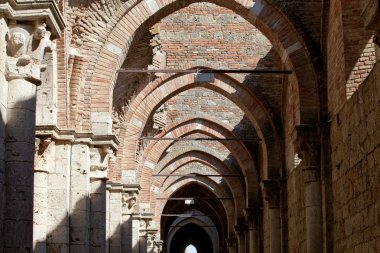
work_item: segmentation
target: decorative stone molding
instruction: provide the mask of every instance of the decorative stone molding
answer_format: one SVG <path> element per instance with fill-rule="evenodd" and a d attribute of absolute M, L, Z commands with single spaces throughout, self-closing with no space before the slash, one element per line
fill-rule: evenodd
<path fill-rule="evenodd" d="M 9 0 L 6 1 L 2 0 L 0 3 L 0 15 L 12 20 L 19 21 L 34 21 L 45 20 L 47 27 L 51 30 L 53 37 L 60 37 L 61 31 L 64 29 L 65 25 L 63 18 L 57 6 L 56 1 L 52 0 Z"/>
<path fill-rule="evenodd" d="M 281 185 L 279 180 L 263 180 L 260 185 L 263 191 L 264 195 L 264 199 L 269 202 L 269 208 L 273 209 L 274 208 L 279 208 L 280 206 L 280 195 Z"/>
<path fill-rule="evenodd" d="M 115 135 L 95 135 L 90 132 L 78 132 L 74 130 L 68 129 L 62 130 L 54 126 L 36 126 L 36 136 L 39 138 L 50 138 L 53 140 L 62 141 L 66 141 L 72 143 L 82 143 L 87 144 L 90 146 L 106 146 L 110 148 L 115 151 L 118 149 L 119 141 Z"/>

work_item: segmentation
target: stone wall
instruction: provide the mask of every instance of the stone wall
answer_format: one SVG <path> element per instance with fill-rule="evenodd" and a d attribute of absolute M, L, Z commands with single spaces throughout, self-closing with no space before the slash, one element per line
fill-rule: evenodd
<path fill-rule="evenodd" d="M 379 107 L 380 101 L 380 63 L 378 62 L 368 77 L 332 120 L 331 129 L 332 164 L 333 196 L 334 226 L 334 252 L 378 252 L 380 248 L 380 236 L 379 232 L 380 216 L 380 201 L 379 197 L 380 185 L 380 127 L 379 123 L 380 113 Z"/>

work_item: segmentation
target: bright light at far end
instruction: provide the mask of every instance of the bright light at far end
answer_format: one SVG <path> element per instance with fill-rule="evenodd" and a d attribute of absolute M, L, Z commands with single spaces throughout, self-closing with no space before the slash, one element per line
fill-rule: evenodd
<path fill-rule="evenodd" d="M 194 203 L 194 199 L 186 199 L 185 202 L 186 205 L 193 205 Z"/>
<path fill-rule="evenodd" d="M 191 245 L 187 246 L 186 250 L 185 248 L 185 253 L 197 253 L 197 249 L 192 245 L 190 244 Z"/>

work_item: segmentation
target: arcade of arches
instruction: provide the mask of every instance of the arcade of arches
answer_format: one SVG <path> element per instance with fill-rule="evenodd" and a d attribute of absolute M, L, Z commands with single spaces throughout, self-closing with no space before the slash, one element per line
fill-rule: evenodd
<path fill-rule="evenodd" d="M 380 4 L 377 0 L 46 0 L 0 0 L 0 253 L 106 253 L 185 253 L 380 252 L 380 62 Z"/>

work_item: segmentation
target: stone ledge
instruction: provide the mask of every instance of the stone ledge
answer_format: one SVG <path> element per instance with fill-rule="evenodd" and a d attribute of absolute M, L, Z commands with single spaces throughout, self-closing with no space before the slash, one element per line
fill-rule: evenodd
<path fill-rule="evenodd" d="M 13 20 L 28 21 L 32 21 L 36 20 L 45 19 L 47 24 L 50 28 L 53 36 L 56 37 L 60 37 L 61 32 L 65 25 L 63 18 L 61 14 L 55 1 L 49 0 L 27 1 L 13 0 L 9 0 L 4 3 L 3 0 L 0 4 L 0 15 L 3 15 L 8 18 Z"/>
<path fill-rule="evenodd" d="M 77 132 L 71 129 L 64 129 L 62 130 L 55 126 L 36 126 L 36 138 L 51 138 L 55 140 L 72 142 L 73 143 L 83 143 L 95 146 L 101 146 L 108 145 L 114 150 L 118 149 L 119 142 L 118 138 L 114 135 L 96 135 L 90 132 Z"/>

